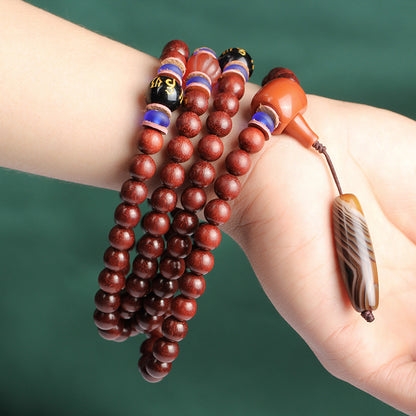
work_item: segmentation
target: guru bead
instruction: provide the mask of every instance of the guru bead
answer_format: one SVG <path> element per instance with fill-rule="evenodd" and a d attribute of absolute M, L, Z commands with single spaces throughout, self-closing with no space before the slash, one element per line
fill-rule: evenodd
<path fill-rule="evenodd" d="M 176 110 L 180 105 L 182 103 L 183 95 L 182 89 L 178 82 L 174 79 L 162 75 L 155 77 L 151 82 L 147 94 L 147 103 L 156 103 L 164 105 L 172 111 Z"/>

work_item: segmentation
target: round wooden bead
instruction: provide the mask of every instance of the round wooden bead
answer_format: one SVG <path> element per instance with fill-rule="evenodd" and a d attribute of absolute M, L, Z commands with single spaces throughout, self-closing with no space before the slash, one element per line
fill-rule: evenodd
<path fill-rule="evenodd" d="M 149 259 L 156 259 L 162 255 L 164 250 L 165 245 L 163 237 L 159 236 L 154 236 L 146 232 L 139 240 L 136 247 L 138 253 L 145 257 Z"/>
<path fill-rule="evenodd" d="M 114 218 L 115 222 L 119 225 L 128 228 L 133 228 L 139 223 L 141 216 L 140 209 L 136 206 L 128 204 L 124 202 L 117 206 L 115 211 Z"/>
<path fill-rule="evenodd" d="M 189 235 L 193 234 L 196 230 L 198 226 L 199 222 L 198 217 L 194 214 L 189 212 L 183 211 L 179 211 L 175 216 L 172 223 L 172 229 L 177 233 L 181 235 Z"/>
<path fill-rule="evenodd" d="M 120 335 L 113 340 L 113 341 L 118 342 L 123 342 L 127 340 L 130 337 L 131 333 L 131 328 L 130 321 L 124 321 L 122 325 L 122 331 Z"/>
<path fill-rule="evenodd" d="M 204 275 L 210 272 L 214 265 L 214 258 L 212 254 L 208 251 L 197 249 L 193 249 L 189 256 L 186 259 L 186 266 L 194 273 Z"/>
<path fill-rule="evenodd" d="M 168 155 L 174 162 L 181 163 L 185 162 L 190 159 L 193 153 L 193 146 L 191 141 L 187 137 L 183 136 L 178 136 L 169 141 L 167 147 L 167 151 Z"/>
<path fill-rule="evenodd" d="M 150 354 L 145 354 L 139 359 L 138 364 L 139 371 L 142 376 L 144 380 L 150 383 L 156 383 L 162 380 L 163 378 L 164 377 L 159 378 L 156 378 L 149 375 L 146 369 L 147 362 L 154 357 Z"/>
<path fill-rule="evenodd" d="M 248 127 L 243 129 L 239 135 L 239 145 L 241 149 L 249 153 L 256 153 L 260 151 L 263 147 L 265 142 L 265 137 L 262 131 L 255 127 Z"/>
<path fill-rule="evenodd" d="M 225 162 L 228 172 L 236 176 L 240 176 L 246 174 L 250 170 L 251 164 L 251 159 L 249 154 L 245 151 L 241 149 L 235 149 L 229 153 L 227 157 Z"/>
<path fill-rule="evenodd" d="M 206 202 L 207 197 L 205 192 L 203 189 L 196 187 L 188 187 L 182 192 L 181 199 L 182 206 L 187 210 L 191 212 L 196 212 L 203 208 Z"/>
<path fill-rule="evenodd" d="M 143 279 L 149 279 L 153 278 L 156 274 L 158 266 L 157 259 L 149 259 L 140 255 L 137 255 L 133 262 L 133 273 L 137 276 Z"/>
<path fill-rule="evenodd" d="M 215 169 L 211 163 L 203 160 L 194 163 L 191 168 L 188 176 L 190 181 L 194 186 L 201 187 L 206 187 L 210 185 L 214 181 L 215 177 Z"/>
<path fill-rule="evenodd" d="M 159 270 L 163 277 L 174 280 L 179 278 L 184 273 L 185 269 L 185 261 L 181 258 L 177 258 L 166 256 L 160 260 Z"/>
<path fill-rule="evenodd" d="M 123 183 L 120 193 L 120 197 L 126 202 L 130 204 L 140 204 L 146 200 L 148 191 L 146 186 L 143 182 L 130 179 Z"/>
<path fill-rule="evenodd" d="M 140 353 L 144 355 L 145 354 L 152 354 L 154 344 L 158 338 L 153 336 L 148 338 L 144 341 L 142 343 L 140 347 Z"/>
<path fill-rule="evenodd" d="M 204 292 L 206 287 L 206 283 L 203 276 L 187 272 L 178 280 L 178 287 L 182 294 L 188 297 L 193 298 L 197 298 L 201 296 Z"/>
<path fill-rule="evenodd" d="M 160 325 L 156 327 L 156 328 L 149 332 L 146 332 L 146 336 L 148 337 L 152 337 L 159 338 L 163 336 L 161 329 L 161 323 Z M 166 312 L 166 314 L 161 317 L 164 319 L 166 318 L 169 313 L 170 312 Z M 162 321 L 163 323 L 163 320 Z"/>
<path fill-rule="evenodd" d="M 235 96 L 240 100 L 244 94 L 245 90 L 245 83 L 241 76 L 232 73 L 228 73 L 223 75 L 220 79 L 218 83 L 218 90 L 220 93 L 225 92 L 230 93 Z"/>
<path fill-rule="evenodd" d="M 166 319 L 165 319 L 162 325 L 162 333 L 165 338 L 171 341 L 180 341 L 185 338 L 188 330 L 188 326 L 186 321 L 179 320 L 172 316 Z"/>
<path fill-rule="evenodd" d="M 120 271 L 124 269 L 129 263 L 129 255 L 128 251 L 124 251 L 118 250 L 110 246 L 105 252 L 103 258 L 104 256 L 104 263 L 107 268 L 114 271 Z"/>
<path fill-rule="evenodd" d="M 150 202 L 154 210 L 158 212 L 165 213 L 171 212 L 176 206 L 177 201 L 177 197 L 176 192 L 171 189 L 164 187 L 156 188 L 152 194 Z"/>
<path fill-rule="evenodd" d="M 124 275 L 118 272 L 115 272 L 106 268 L 99 273 L 98 282 L 101 289 L 106 292 L 112 294 L 117 293 L 123 289 L 125 285 L 125 279 Z"/>
<path fill-rule="evenodd" d="M 111 246 L 119 250 L 128 250 L 134 245 L 135 241 L 135 236 L 133 231 L 131 228 L 127 228 L 116 225 L 110 230 L 109 235 L 109 239 Z"/>
<path fill-rule="evenodd" d="M 185 111 L 179 116 L 176 121 L 176 127 L 180 135 L 190 138 L 195 137 L 200 131 L 202 126 L 201 121 L 197 114 L 189 111 Z"/>
<path fill-rule="evenodd" d="M 208 108 L 208 104 L 209 100 L 205 92 L 195 89 L 186 91 L 183 102 L 183 107 L 188 111 L 193 112 L 200 116 L 205 113 Z"/>
<path fill-rule="evenodd" d="M 206 250 L 213 250 L 218 247 L 221 241 L 221 232 L 217 226 L 210 224 L 201 224 L 196 232 L 195 231 L 194 240 L 195 244 L 200 248 Z"/>
<path fill-rule="evenodd" d="M 125 320 L 129 320 L 133 317 L 135 312 L 130 312 L 123 310 L 125 309 L 120 308 L 118 311 L 120 315 L 121 318 Z"/>
<path fill-rule="evenodd" d="M 166 251 L 170 256 L 179 258 L 183 258 L 187 256 L 191 252 L 192 246 L 192 242 L 189 236 L 184 235 L 172 234 L 167 241 Z"/>
<path fill-rule="evenodd" d="M 143 308 L 136 313 L 135 317 L 136 321 L 142 330 L 147 333 L 151 332 L 157 328 L 158 327 L 159 327 L 163 320 L 163 316 L 152 315 L 148 314 Z"/>
<path fill-rule="evenodd" d="M 178 284 L 177 280 L 175 280 L 167 279 L 162 276 L 156 276 L 152 281 L 152 289 L 153 293 L 160 297 L 165 298 L 170 298 L 177 292 L 178 288 Z"/>
<path fill-rule="evenodd" d="M 136 179 L 142 181 L 149 179 L 155 174 L 156 169 L 156 165 L 153 159 L 149 156 L 145 154 L 139 154 L 134 156 L 129 169 L 131 176 Z"/>
<path fill-rule="evenodd" d="M 169 231 L 170 223 L 169 217 L 166 213 L 150 212 L 143 217 L 142 223 L 142 227 L 150 234 L 156 236 L 160 236 L 165 234 Z"/>
<path fill-rule="evenodd" d="M 135 297 L 131 296 L 128 292 L 122 292 L 120 298 L 120 304 L 121 308 L 128 312 L 132 313 L 136 312 L 142 308 L 142 299 L 140 298 Z"/>
<path fill-rule="evenodd" d="M 197 149 L 199 154 L 201 158 L 207 161 L 214 161 L 218 159 L 222 156 L 224 147 L 222 140 L 216 135 L 209 134 L 203 137 L 198 143 Z"/>
<path fill-rule="evenodd" d="M 120 336 L 122 334 L 124 326 L 120 321 L 119 324 L 112 328 L 108 330 L 106 330 L 98 329 L 98 332 L 101 337 L 106 340 L 114 340 Z"/>
<path fill-rule="evenodd" d="M 236 198 L 239 194 L 241 190 L 241 185 L 239 180 L 236 176 L 229 174 L 225 174 L 220 176 L 219 176 L 215 182 L 214 187 L 215 192 L 220 199 L 227 200 L 231 200 Z"/>
<path fill-rule="evenodd" d="M 139 150 L 145 154 L 145 155 L 154 154 L 160 151 L 163 146 L 163 137 L 161 132 L 152 128 L 145 128 L 138 134 L 138 140 L 137 145 Z"/>
<path fill-rule="evenodd" d="M 98 290 L 95 295 L 95 306 L 99 311 L 107 313 L 111 313 L 116 311 L 120 305 L 120 295 L 116 293 L 117 294 L 111 294 L 107 293 L 102 290 Z"/>
<path fill-rule="evenodd" d="M 238 98 L 234 95 L 228 92 L 223 92 L 218 94 L 214 100 L 214 108 L 218 111 L 222 111 L 227 113 L 231 118 L 238 112 L 239 108 L 239 102 Z"/>
<path fill-rule="evenodd" d="M 162 169 L 160 173 L 160 178 L 163 184 L 168 188 L 176 188 L 180 187 L 183 183 L 185 179 L 185 170 L 180 164 L 176 163 L 167 163 Z M 188 140 L 190 139 L 185 139 Z"/>
<path fill-rule="evenodd" d="M 154 357 L 161 362 L 169 363 L 174 361 L 177 357 L 179 353 L 179 344 L 175 341 L 171 341 L 163 337 L 156 339 L 153 345 L 152 352 Z"/>
<path fill-rule="evenodd" d="M 110 313 L 106 313 L 102 312 L 97 309 L 94 312 L 94 321 L 97 328 L 104 330 L 109 330 L 117 326 L 119 322 L 120 318 L 120 316 L 118 312 Z"/>
<path fill-rule="evenodd" d="M 207 221 L 211 224 L 216 225 L 221 225 L 225 223 L 230 219 L 231 213 L 231 209 L 228 203 L 221 199 L 214 199 L 209 201 L 205 207 L 204 212 L 205 217 Z"/>
<path fill-rule="evenodd" d="M 209 132 L 218 136 L 223 137 L 229 134 L 232 128 L 232 121 L 230 116 L 226 112 L 222 111 L 213 111 L 208 117 L 206 122 L 207 128 Z"/>
<path fill-rule="evenodd" d="M 126 291 L 133 297 L 140 298 L 145 296 L 150 290 L 150 280 L 141 278 L 133 274 L 132 274 L 127 277 L 126 282 Z"/>
<path fill-rule="evenodd" d="M 171 311 L 173 316 L 178 319 L 187 321 L 188 320 L 195 316 L 197 309 L 197 304 L 195 299 L 186 297 L 187 296 L 179 295 L 173 298 L 171 304 Z"/>
<path fill-rule="evenodd" d="M 149 375 L 156 378 L 163 377 L 167 376 L 170 371 L 172 366 L 171 362 L 162 362 L 153 357 L 149 359 L 146 363 L 146 367 L 145 367 Z"/>
<path fill-rule="evenodd" d="M 185 60 L 187 60 L 189 56 L 189 50 L 187 44 L 180 40 L 172 40 L 167 43 L 164 47 L 161 56 L 167 55 L 168 56 L 171 51 L 175 51 L 180 53 L 180 54 L 184 56 Z"/>
<path fill-rule="evenodd" d="M 143 300 L 143 306 L 147 313 L 151 315 L 162 316 L 169 310 L 171 301 L 169 299 L 157 296 L 155 293 L 149 293 Z"/>

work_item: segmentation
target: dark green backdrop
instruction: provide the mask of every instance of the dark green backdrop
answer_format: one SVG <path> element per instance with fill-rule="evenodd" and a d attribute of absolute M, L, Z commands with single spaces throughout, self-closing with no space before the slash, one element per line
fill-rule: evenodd
<path fill-rule="evenodd" d="M 397 415 L 401 413 L 327 374 L 303 341 L 278 315 L 262 291 L 245 257 L 237 245 L 228 238 L 217 251 L 215 269 L 207 279 L 207 291 L 198 304 L 198 314 L 190 324 L 190 334 L 181 345 L 181 353 L 170 376 L 161 384 L 149 385 L 139 377 L 136 366 L 140 341 L 136 337 L 123 344 L 111 344 L 99 338 L 92 321 L 93 301 L 103 251 L 117 197 L 117 193 L 0 169 L 0 258 L 1 272 L 0 415 L 161 415 L 167 412 L 173 415 L 349 415 Z M 416 4 L 414 0 L 320 1 L 257 0 L 252 4 L 227 0 L 192 1 L 39 0 L 32 3 L 64 18 L 156 56 L 167 40 L 177 37 L 187 41 L 191 49 L 204 45 L 214 48 L 218 53 L 231 46 L 242 46 L 252 53 L 257 66 L 253 79 L 257 84 L 271 66 L 287 66 L 295 71 L 307 92 L 386 108 L 413 117 L 416 111 L 416 56 L 414 51 Z"/>

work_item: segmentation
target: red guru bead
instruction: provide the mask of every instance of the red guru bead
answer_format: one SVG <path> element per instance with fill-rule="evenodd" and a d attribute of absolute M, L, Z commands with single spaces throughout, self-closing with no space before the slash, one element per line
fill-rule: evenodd
<path fill-rule="evenodd" d="M 125 279 L 124 275 L 118 272 L 115 272 L 106 268 L 99 273 L 98 282 L 101 289 L 106 292 L 111 294 L 120 292 L 124 288 L 126 279 Z"/>
<path fill-rule="evenodd" d="M 205 92 L 196 89 L 187 91 L 184 97 L 183 103 L 183 107 L 188 111 L 193 112 L 200 116 L 205 113 L 208 108 L 209 101 L 207 96 Z"/>
<path fill-rule="evenodd" d="M 193 164 L 189 172 L 188 176 L 190 181 L 194 186 L 201 187 L 206 187 L 210 185 L 214 181 L 215 177 L 215 169 L 211 163 L 206 161 L 198 161 Z"/>
<path fill-rule="evenodd" d="M 239 194 L 241 190 L 241 185 L 237 177 L 233 175 L 229 174 L 225 174 L 220 176 L 219 176 L 215 182 L 214 187 L 215 192 L 220 199 L 227 200 L 232 200 L 236 198 Z"/>
<path fill-rule="evenodd" d="M 117 224 L 129 228 L 133 228 L 139 223 L 141 218 L 141 214 L 140 209 L 136 206 L 128 204 L 124 202 L 117 206 L 116 211 L 115 209 L 114 219 Z"/>
<path fill-rule="evenodd" d="M 206 250 L 212 250 L 218 247 L 221 241 L 221 232 L 217 226 L 209 224 L 201 224 L 198 229 L 195 233 L 194 238 L 195 244 L 200 248 Z"/>
<path fill-rule="evenodd" d="M 197 305 L 196 301 L 192 298 L 188 298 L 182 295 L 178 295 L 172 299 L 171 305 L 171 309 L 172 315 L 176 318 L 180 320 L 185 320 L 185 321 L 189 320 L 195 316 L 197 309 Z"/>
<path fill-rule="evenodd" d="M 165 213 L 171 212 L 176 206 L 177 201 L 177 197 L 176 192 L 168 188 L 162 187 L 158 187 L 160 188 L 155 189 L 152 194 L 150 202 L 154 210 L 158 212 Z"/>
<path fill-rule="evenodd" d="M 175 216 L 172 223 L 172 229 L 177 233 L 181 235 L 189 235 L 193 234 L 196 230 L 198 226 L 199 222 L 198 218 L 195 214 L 184 211 L 179 211 Z"/>
<path fill-rule="evenodd" d="M 190 159 L 193 153 L 193 146 L 191 141 L 187 137 L 183 136 L 178 136 L 169 141 L 167 147 L 167 151 L 168 155 L 174 162 L 181 163 L 185 162 Z"/>
<path fill-rule="evenodd" d="M 200 131 L 202 126 L 201 121 L 197 114 L 188 111 L 183 113 L 176 119 L 176 127 L 180 135 L 190 138 L 195 137 Z"/>
<path fill-rule="evenodd" d="M 126 228 L 116 225 L 110 230 L 109 235 L 109 239 L 111 246 L 119 250 L 128 250 L 134 245 L 135 241 L 135 236 L 133 230 L 130 228 Z"/>
<path fill-rule="evenodd" d="M 150 212 L 143 217 L 142 224 L 143 228 L 150 234 L 157 236 L 165 235 L 168 231 L 170 226 L 170 221 L 168 215 L 164 213 Z"/>
<path fill-rule="evenodd" d="M 163 138 L 162 134 L 158 131 L 154 129 L 150 128 L 144 128 L 139 134 L 138 141 L 137 145 L 139 150 L 145 154 L 154 154 L 160 151 L 163 145 Z"/>
<path fill-rule="evenodd" d="M 103 258 L 104 256 L 104 263 L 107 268 L 114 271 L 120 271 L 124 269 L 129 263 L 129 253 L 126 251 L 121 251 L 116 249 L 110 246 L 105 252 Z"/>
<path fill-rule="evenodd" d="M 177 258 L 166 256 L 160 260 L 159 270 L 163 277 L 174 280 L 179 278 L 184 273 L 185 269 L 185 261 L 181 258 Z"/>
<path fill-rule="evenodd" d="M 130 169 L 129 170 L 132 177 L 138 180 L 146 180 L 151 178 L 155 173 L 156 169 L 156 165 L 154 161 L 150 156 L 142 154 L 137 154 L 139 155 L 135 155 L 130 165 Z"/>
<path fill-rule="evenodd" d="M 166 187 L 171 188 L 176 188 L 180 187 L 183 183 L 185 179 L 185 170 L 180 164 L 176 163 L 167 163 L 162 169 L 160 173 L 160 180 Z M 188 140 L 190 139 L 185 139 Z"/>
<path fill-rule="evenodd" d="M 198 143 L 197 150 L 201 158 L 207 161 L 214 161 L 218 159 L 222 156 L 224 148 L 223 142 L 218 136 L 210 134 L 203 137 Z"/>
<path fill-rule="evenodd" d="M 206 202 L 207 197 L 205 192 L 203 189 L 196 187 L 188 187 L 182 192 L 181 199 L 181 203 L 183 207 L 187 210 L 191 212 L 196 212 L 203 208 Z"/>
<path fill-rule="evenodd" d="M 119 294 L 111 294 L 107 293 L 102 290 L 98 290 L 96 293 L 95 298 L 95 304 L 97 309 L 102 312 L 107 313 L 111 313 L 117 311 L 117 310 L 120 305 L 120 298 Z"/>
<path fill-rule="evenodd" d="M 225 223 L 230 219 L 231 213 L 231 209 L 228 203 L 221 199 L 214 199 L 209 201 L 205 207 L 204 212 L 205 217 L 207 221 L 211 224 L 216 225 L 221 225 Z"/>
<path fill-rule="evenodd" d="M 165 243 L 163 237 L 159 236 L 154 236 L 150 234 L 146 233 L 139 240 L 136 247 L 137 252 L 143 256 L 150 259 L 156 259 L 161 256 L 164 250 Z"/>
<path fill-rule="evenodd" d="M 158 296 L 165 298 L 169 298 L 171 297 L 177 292 L 178 288 L 178 284 L 177 280 L 173 280 L 167 279 L 162 276 L 156 276 L 152 281 L 152 291 Z"/>
<path fill-rule="evenodd" d="M 197 249 L 193 249 L 189 256 L 186 259 L 186 266 L 194 273 L 204 275 L 210 272 L 214 265 L 214 258 L 212 254 L 208 251 Z"/>
<path fill-rule="evenodd" d="M 263 147 L 265 142 L 265 137 L 263 133 L 258 129 L 254 127 L 248 127 L 243 129 L 239 135 L 239 145 L 241 149 L 249 153 L 256 153 L 260 151 Z"/>
<path fill-rule="evenodd" d="M 143 279 L 148 279 L 152 278 L 156 275 L 158 264 L 156 259 L 149 259 L 139 255 L 133 260 L 133 273 L 137 276 Z"/>
<path fill-rule="evenodd" d="M 251 164 L 251 159 L 249 154 L 245 151 L 241 149 L 236 149 L 231 151 L 226 158 L 225 162 L 228 172 L 234 175 L 239 176 L 246 174 L 250 170 Z"/>
<path fill-rule="evenodd" d="M 126 282 L 126 291 L 133 297 L 138 297 L 136 298 L 144 297 L 150 290 L 150 280 L 141 278 L 133 274 L 132 274 L 127 277 Z"/>
<path fill-rule="evenodd" d="M 223 111 L 227 113 L 231 118 L 238 112 L 239 108 L 239 102 L 238 98 L 234 95 L 228 92 L 222 92 L 215 97 L 214 102 L 214 108 L 218 111 Z"/>
<path fill-rule="evenodd" d="M 178 281 L 180 291 L 184 295 L 191 298 L 198 298 L 204 293 L 206 286 L 204 276 L 190 273 L 185 273 Z"/>
<path fill-rule="evenodd" d="M 162 333 L 165 338 L 171 341 L 180 341 L 185 338 L 188 331 L 188 326 L 186 321 L 178 320 L 172 316 L 166 319 L 165 319 L 162 325 Z"/>
<path fill-rule="evenodd" d="M 173 362 L 177 357 L 179 353 L 179 346 L 178 342 L 174 341 L 170 341 L 163 337 L 162 337 L 155 340 L 152 347 L 152 352 L 154 357 L 161 362 Z"/>
<path fill-rule="evenodd" d="M 230 132 L 232 128 L 232 122 L 230 116 L 226 112 L 222 111 L 216 111 L 211 113 L 208 117 L 206 122 L 207 128 L 209 132 L 218 136 L 221 137 L 227 136 Z"/>
<path fill-rule="evenodd" d="M 120 193 L 120 197 L 126 202 L 130 204 L 140 204 L 146 200 L 148 191 L 146 186 L 143 182 L 130 179 L 123 183 Z"/>

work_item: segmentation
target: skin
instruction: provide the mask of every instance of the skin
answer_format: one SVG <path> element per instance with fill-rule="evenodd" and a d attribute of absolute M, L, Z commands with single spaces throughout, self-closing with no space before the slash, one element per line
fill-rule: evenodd
<path fill-rule="evenodd" d="M 402 116 L 380 109 L 308 95 L 309 106 L 305 118 L 327 147 L 339 175 L 344 191 L 357 194 L 367 218 L 377 259 L 380 284 L 380 305 L 371 324 L 367 323 L 351 308 L 335 261 L 330 212 L 336 189 L 322 156 L 285 135 L 273 137 L 253 159 L 252 171 L 243 178 L 241 195 L 232 203 L 233 217 L 223 228 L 242 247 L 265 291 L 277 310 L 305 340 L 328 371 L 409 415 L 416 415 L 416 222 L 416 186 L 415 181 L 416 123 Z M 70 181 L 118 190 L 127 176 L 126 165 L 135 151 L 136 131 L 144 109 L 144 93 L 158 66 L 156 59 L 79 27 L 22 2 L 3 0 L 0 4 L 0 72 L 2 79 L 0 86 L 0 166 Z M 237 145 L 238 132 L 247 125 L 251 98 L 259 87 L 248 83 L 238 114 L 233 119 L 233 129 L 226 143 L 225 154 Z M 159 167 L 164 162 L 162 153 L 154 158 Z M 224 169 L 221 161 L 216 167 L 219 173 Z M 156 186 L 150 182 L 150 191 Z"/>

